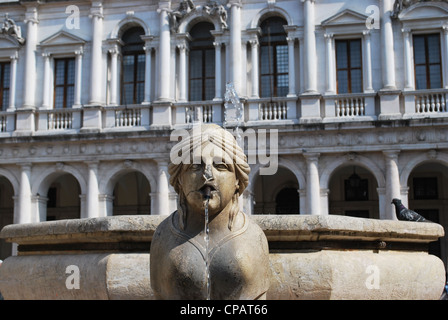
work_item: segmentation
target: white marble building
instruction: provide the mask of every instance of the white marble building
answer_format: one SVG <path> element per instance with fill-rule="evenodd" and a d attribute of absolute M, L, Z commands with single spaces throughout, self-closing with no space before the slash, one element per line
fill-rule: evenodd
<path fill-rule="evenodd" d="M 253 163 L 250 184 L 244 195 L 244 208 L 248 214 L 337 214 L 383 219 L 396 219 L 391 198 L 401 198 L 404 204 L 447 227 L 448 220 L 448 1 L 424 1 L 365 0 L 357 1 L 310 0 L 153 1 L 147 0 L 12 1 L 2 0 L 0 7 L 0 226 L 56 219 L 91 217 L 124 214 L 169 214 L 176 206 L 176 195 L 169 185 L 167 169 L 171 147 L 170 134 L 175 129 L 191 127 L 195 121 L 223 124 L 226 83 L 232 82 L 244 106 L 243 129 L 248 130 L 278 130 L 278 171 L 273 175 L 262 175 L 263 163 Z M 448 244 L 446 236 L 433 249 L 446 263 Z M 0 259 L 12 254 L 11 246 L 1 242 Z"/>

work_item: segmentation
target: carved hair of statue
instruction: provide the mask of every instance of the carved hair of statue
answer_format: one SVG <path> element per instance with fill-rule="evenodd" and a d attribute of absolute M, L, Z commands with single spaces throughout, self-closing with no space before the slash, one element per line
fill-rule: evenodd
<path fill-rule="evenodd" d="M 178 195 L 178 205 L 179 225 L 181 229 L 185 229 L 187 212 L 186 199 L 179 181 L 180 175 L 187 166 L 194 161 L 193 157 L 199 150 L 199 156 L 201 153 L 201 149 L 206 148 L 207 144 L 212 144 L 218 147 L 232 159 L 236 177 L 238 180 L 238 187 L 232 199 L 232 208 L 229 217 L 228 227 L 232 231 L 233 222 L 235 217 L 239 211 L 239 197 L 243 192 L 249 183 L 249 178 L 250 168 L 247 162 L 247 158 L 240 146 L 237 143 L 232 133 L 215 124 L 201 125 L 200 130 L 191 129 L 189 132 L 190 134 L 188 138 L 184 138 L 172 148 L 175 154 L 182 152 L 182 161 L 176 164 L 172 162 L 169 164 L 168 171 L 170 178 L 170 183 Z"/>

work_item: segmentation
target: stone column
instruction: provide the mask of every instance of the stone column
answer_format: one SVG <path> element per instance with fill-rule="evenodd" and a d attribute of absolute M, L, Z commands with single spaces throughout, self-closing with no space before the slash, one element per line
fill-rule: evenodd
<path fill-rule="evenodd" d="M 221 49 L 222 43 L 216 41 L 212 44 L 215 46 L 215 96 L 214 100 L 217 101 L 221 101 L 222 99 L 222 83 L 221 79 L 222 79 Z"/>
<path fill-rule="evenodd" d="M 168 8 L 164 7 L 160 7 L 163 3 L 159 3 L 159 8 L 158 11 L 160 20 L 159 21 L 160 34 L 159 47 L 159 60 L 158 77 L 160 86 L 159 89 L 159 94 L 158 101 L 170 101 L 170 84 L 171 66 L 170 62 L 171 56 L 171 43 L 170 28 L 168 12 Z"/>
<path fill-rule="evenodd" d="M 287 37 L 288 46 L 288 50 L 289 76 L 289 92 L 287 96 L 290 97 L 296 97 L 296 92 L 295 85 L 296 87 L 295 80 L 295 52 L 294 48 L 295 38 L 291 37 Z"/>
<path fill-rule="evenodd" d="M 37 217 L 39 222 L 46 221 L 47 219 L 47 206 L 48 198 L 44 196 L 38 195 L 35 195 L 31 196 L 32 207 L 35 207 L 31 210 L 37 212 Z"/>
<path fill-rule="evenodd" d="M 415 85 L 414 84 L 414 71 L 413 73 L 414 68 L 412 64 L 411 44 L 410 37 L 410 29 L 407 29 L 403 28 L 402 30 L 404 42 L 404 66 L 405 86 L 404 90 L 414 90 Z"/>
<path fill-rule="evenodd" d="M 298 190 L 299 196 L 300 214 L 307 214 L 306 209 L 307 204 L 306 195 L 306 189 L 300 189 Z"/>
<path fill-rule="evenodd" d="M 400 198 L 401 194 L 400 181 L 399 177 L 398 160 L 399 150 L 388 150 L 383 152 L 385 157 L 386 165 L 386 196 L 384 200 L 386 201 L 385 219 L 397 220 L 394 207 L 391 203 L 393 198 Z"/>
<path fill-rule="evenodd" d="M 394 4 L 394 0 L 383 0 L 381 8 L 381 45 L 382 67 L 383 89 L 396 89 L 395 74 L 395 57 L 393 47 L 394 42 L 393 33 L 391 13 L 392 13 Z"/>
<path fill-rule="evenodd" d="M 364 92 L 368 93 L 369 92 L 373 92 L 372 73 L 371 47 L 371 34 L 370 30 L 364 30 L 363 33 L 365 46 L 364 57 L 365 72 L 364 75 Z"/>
<path fill-rule="evenodd" d="M 98 176 L 98 169 L 99 161 L 93 161 L 91 162 L 87 162 L 88 168 L 88 181 L 86 201 L 86 212 L 82 212 L 83 216 L 80 218 L 87 218 L 98 217 L 99 215 L 98 210 L 99 212 L 99 192 L 97 174 Z"/>
<path fill-rule="evenodd" d="M 151 192 L 149 193 L 150 199 L 150 214 L 153 215 L 158 215 L 158 196 L 157 192 Z"/>
<path fill-rule="evenodd" d="M 170 194 L 169 186 L 168 163 L 167 159 L 159 159 L 157 162 L 157 168 L 158 172 L 157 179 L 157 211 L 150 214 L 159 215 L 166 215 L 170 214 L 170 209 L 169 192 Z"/>
<path fill-rule="evenodd" d="M 377 188 L 379 207 L 379 218 L 382 219 L 388 219 L 386 215 L 387 209 L 388 207 L 389 209 L 390 202 L 388 205 L 386 202 L 386 188 L 384 187 L 379 187 Z"/>
<path fill-rule="evenodd" d="M 186 42 L 182 44 L 178 45 L 179 53 L 179 102 L 186 102 L 187 100 L 187 62 L 186 64 L 187 58 L 187 47 Z"/>
<path fill-rule="evenodd" d="M 325 34 L 324 36 L 326 40 L 326 86 L 327 84 L 326 93 L 329 94 L 334 94 L 336 93 L 335 72 L 334 60 L 333 49 L 333 34 Z"/>
<path fill-rule="evenodd" d="M 92 20 L 92 46 L 91 50 L 90 87 L 90 97 L 89 104 L 92 105 L 97 106 L 102 104 L 102 90 L 101 90 L 103 82 L 102 83 L 103 78 L 102 61 L 102 43 L 103 21 L 103 7 L 101 1 L 93 1 L 92 6 L 90 12 L 90 16 Z"/>
<path fill-rule="evenodd" d="M 110 101 L 110 105 L 114 106 L 118 105 L 118 94 L 119 90 L 118 81 L 118 58 L 119 50 L 117 45 L 116 44 L 113 48 L 109 49 L 109 52 L 111 56 L 111 71 L 110 84 L 111 88 Z"/>
<path fill-rule="evenodd" d="M 35 108 L 36 79 L 36 56 L 38 20 L 37 13 L 37 7 L 28 7 L 25 16 L 25 21 L 27 29 L 27 34 L 25 46 L 25 52 L 24 81 L 23 104 L 22 108 Z"/>
<path fill-rule="evenodd" d="M 303 153 L 306 160 L 307 171 L 306 199 L 306 206 L 307 214 L 316 215 L 321 215 L 320 206 L 320 202 L 321 198 L 320 189 L 319 177 L 318 166 L 319 153 Z"/>
<path fill-rule="evenodd" d="M 144 48 L 146 56 L 145 63 L 145 92 L 143 104 L 150 104 L 151 100 L 151 88 L 152 82 L 151 84 L 152 68 L 152 47 L 150 46 L 150 42 L 154 39 L 151 37 L 150 39 L 146 39 L 145 42 L 145 46 Z"/>
<path fill-rule="evenodd" d="M 305 93 L 317 93 L 317 69 L 316 56 L 317 58 L 316 47 L 314 13 L 314 4 L 315 0 L 301 0 L 304 4 L 303 14 L 304 24 L 304 46 L 305 54 L 304 52 L 305 84 Z"/>
<path fill-rule="evenodd" d="M 43 92 L 43 99 L 42 108 L 45 109 L 50 109 L 51 105 L 51 90 L 52 92 L 51 83 L 51 67 L 50 63 L 51 55 L 48 53 L 44 53 L 42 54 L 44 61 Z"/>
<path fill-rule="evenodd" d="M 8 111 L 14 111 L 16 108 L 15 104 L 16 102 L 16 92 L 17 72 L 17 68 L 18 52 L 16 52 L 9 58 L 11 59 L 10 64 L 10 91 Z"/>
<path fill-rule="evenodd" d="M 240 0 L 236 0 L 229 1 L 231 19 L 230 20 L 230 56 L 231 80 L 234 84 L 235 89 L 238 94 L 241 94 L 242 64 L 241 62 L 242 58 L 242 49 L 241 26 L 241 9 L 242 5 Z"/>
<path fill-rule="evenodd" d="M 81 108 L 82 104 L 81 102 L 82 88 L 82 66 L 83 50 L 81 49 L 76 51 L 75 52 L 76 59 L 75 61 L 76 65 L 75 78 L 74 99 L 74 103 L 73 107 L 76 108 Z"/>
<path fill-rule="evenodd" d="M 19 201 L 19 212 L 18 216 L 17 223 L 21 224 L 22 223 L 27 223 L 36 222 L 34 218 L 32 213 L 31 196 L 31 185 L 30 181 L 31 175 L 31 163 L 21 164 L 20 173 L 20 178 Z"/>
<path fill-rule="evenodd" d="M 258 39 L 253 39 L 249 41 L 251 46 L 252 71 L 251 75 L 252 89 L 251 98 L 255 99 L 259 98 L 259 44 Z"/>
<path fill-rule="evenodd" d="M 442 53 L 445 58 L 444 73 L 444 82 L 445 80 L 444 87 L 446 89 L 448 89 L 448 25 L 444 25 L 446 26 L 443 26 L 444 48 L 442 51 L 444 53 Z"/>

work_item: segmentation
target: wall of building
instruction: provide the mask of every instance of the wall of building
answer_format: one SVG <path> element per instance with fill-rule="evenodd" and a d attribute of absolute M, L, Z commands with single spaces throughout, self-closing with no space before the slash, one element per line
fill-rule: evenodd
<path fill-rule="evenodd" d="M 213 3 L 208 1 L 193 1 L 196 8 L 179 18 L 178 28 L 170 30 L 169 17 L 173 11 L 179 11 L 180 1 L 91 1 L 12 1 L 0 3 L 0 24 L 6 12 L 20 30 L 19 34 L 0 33 L 0 62 L 10 63 L 16 78 L 10 90 L 15 92 L 0 113 L 1 226 L 11 222 L 22 223 L 58 219 L 135 213 L 144 214 L 168 214 L 176 208 L 176 194 L 169 185 L 167 169 L 170 151 L 175 142 L 169 136 L 178 130 L 191 128 L 195 121 L 213 122 L 233 128 L 232 113 L 225 108 L 226 83 L 232 82 L 244 106 L 243 128 L 261 139 L 261 128 L 277 135 L 278 157 L 272 157 L 270 162 L 280 169 L 268 175 L 260 175 L 266 166 L 259 158 L 251 166 L 250 184 L 242 198 L 246 213 L 277 214 L 277 197 L 283 189 L 297 189 L 297 196 L 293 201 L 300 214 L 319 214 L 364 215 L 376 219 L 396 219 L 391 199 L 398 196 L 410 208 L 436 211 L 439 224 L 448 225 L 448 135 L 447 131 L 448 53 L 448 3 L 435 1 L 414 2 L 390 18 L 398 3 L 391 0 L 335 1 L 229 1 L 223 4 L 228 19 L 206 13 L 202 8 Z M 281 17 L 288 23 L 284 26 L 288 51 L 288 95 L 261 98 L 259 78 L 260 24 L 269 17 Z M 207 101 L 188 101 L 190 29 L 200 21 L 212 22 L 216 63 L 214 99 Z M 122 105 L 120 95 L 123 32 L 134 26 L 144 29 L 145 87 L 144 99 L 140 104 Z M 413 35 L 440 34 L 440 49 L 442 82 L 439 89 L 415 90 Z M 355 93 L 338 93 L 336 69 L 336 41 L 359 38 L 362 45 L 362 91 Z M 55 109 L 53 97 L 55 58 L 75 58 L 75 102 L 71 108 Z M 414 177 L 437 178 L 438 196 L 432 199 L 414 199 Z M 354 171 L 367 182 L 368 198 L 347 201 L 346 182 Z M 58 187 L 57 207 L 48 208 L 49 190 Z M 445 262 L 448 245 L 446 236 L 440 244 Z M 2 257 L 11 253 L 6 249 L 2 249 Z"/>

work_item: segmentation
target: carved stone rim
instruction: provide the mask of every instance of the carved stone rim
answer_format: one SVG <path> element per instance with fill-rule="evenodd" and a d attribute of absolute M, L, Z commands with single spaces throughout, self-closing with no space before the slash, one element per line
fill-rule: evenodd
<path fill-rule="evenodd" d="M 444 236 L 444 230 L 441 225 L 434 223 L 422 223 L 358 218 L 334 215 L 321 216 L 315 215 L 254 215 L 250 216 L 264 231 L 269 242 L 316 241 L 376 241 L 418 243 L 427 243 L 438 240 L 438 238 Z M 120 216 L 53 221 L 46 222 L 8 225 L 0 232 L 0 238 L 21 245 L 63 244 L 76 243 L 89 243 L 150 242 L 156 228 L 167 216 L 156 216 L 133 215 L 135 216 Z"/>

